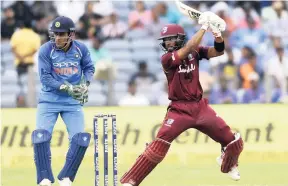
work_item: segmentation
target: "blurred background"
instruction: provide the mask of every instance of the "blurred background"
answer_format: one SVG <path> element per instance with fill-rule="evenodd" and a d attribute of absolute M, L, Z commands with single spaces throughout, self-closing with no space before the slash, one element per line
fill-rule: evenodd
<path fill-rule="evenodd" d="M 160 58 L 163 53 L 159 46 L 158 37 L 163 26 L 168 23 L 176 23 L 184 26 L 188 39 L 200 28 L 197 22 L 189 19 L 179 13 L 173 1 L 72 1 L 1 1 L 1 107 L 36 107 L 38 93 L 42 87 L 37 72 L 37 51 L 41 45 L 49 40 L 48 30 L 53 19 L 60 15 L 69 16 L 76 24 L 76 39 L 85 43 L 91 52 L 91 56 L 96 68 L 95 76 L 89 90 L 89 101 L 86 106 L 96 106 L 117 105 L 121 106 L 134 105 L 140 106 L 155 105 L 168 105 L 166 80 L 161 65 Z M 237 103 L 287 103 L 288 85 L 288 26 L 288 14 L 287 10 L 288 2 L 276 1 L 231 1 L 223 2 L 209 1 L 205 2 L 185 1 L 186 4 L 201 11 L 211 11 L 217 14 L 227 22 L 227 30 L 223 35 L 225 39 L 226 47 L 224 55 L 207 61 L 201 60 L 200 77 L 205 97 L 209 98 L 211 104 Z M 213 35 L 207 32 L 201 44 L 213 46 Z"/>

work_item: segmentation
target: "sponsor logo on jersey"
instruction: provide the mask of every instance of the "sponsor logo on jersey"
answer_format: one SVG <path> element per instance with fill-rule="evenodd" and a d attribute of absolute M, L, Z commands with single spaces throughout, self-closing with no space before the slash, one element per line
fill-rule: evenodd
<path fill-rule="evenodd" d="M 53 67 L 56 74 L 61 75 L 70 75 L 77 74 L 79 70 L 78 69 L 79 62 L 55 62 L 54 64 L 53 62 Z"/>
<path fill-rule="evenodd" d="M 191 65 L 187 65 L 186 69 L 185 67 L 183 68 L 184 65 L 179 65 L 179 68 L 178 73 L 189 73 L 196 69 L 196 66 L 193 64 L 189 64 Z"/>
<path fill-rule="evenodd" d="M 77 67 L 78 67 L 79 62 L 56 62 L 52 64 L 54 65 L 52 66 L 60 68 L 65 67 L 74 67 L 72 66 Z"/>

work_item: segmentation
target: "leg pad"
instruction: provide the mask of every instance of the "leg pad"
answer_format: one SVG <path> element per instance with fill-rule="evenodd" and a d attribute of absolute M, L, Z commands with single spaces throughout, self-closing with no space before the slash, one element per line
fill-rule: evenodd
<path fill-rule="evenodd" d="M 239 133 L 238 133 L 236 134 L 235 135 L 235 140 L 234 140 L 227 145 L 224 151 L 223 157 L 223 161 L 221 167 L 221 171 L 224 173 L 228 173 L 231 169 L 234 166 L 238 164 L 238 160 L 239 156 L 243 150 L 244 144 L 242 139 Z"/>
<path fill-rule="evenodd" d="M 68 152 L 66 156 L 66 161 L 64 166 L 58 176 L 58 179 L 61 180 L 64 178 L 69 177 L 72 182 L 74 181 L 76 174 L 81 163 L 84 157 L 86 151 L 88 147 L 90 142 L 91 136 L 89 133 L 76 133 L 72 138 L 70 146 Z"/>
<path fill-rule="evenodd" d="M 42 129 L 38 129 L 32 132 L 32 140 L 34 152 L 34 161 L 36 166 L 37 176 L 37 184 L 39 184 L 44 178 L 49 179 L 53 184 L 55 180 L 53 176 L 51 165 L 51 152 L 50 148 L 51 134 L 46 130 Z"/>

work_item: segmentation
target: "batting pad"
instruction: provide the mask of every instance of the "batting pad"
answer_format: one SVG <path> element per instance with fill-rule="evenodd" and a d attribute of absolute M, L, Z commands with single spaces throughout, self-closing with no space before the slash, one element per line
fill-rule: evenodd
<path fill-rule="evenodd" d="M 58 176 L 58 179 L 61 180 L 64 178 L 69 177 L 72 182 L 74 181 L 76 174 L 84 156 L 88 146 L 90 142 L 91 136 L 89 133 L 76 133 L 72 138 L 70 146 L 66 157 L 66 161 L 64 166 Z"/>
<path fill-rule="evenodd" d="M 36 165 L 37 175 L 37 184 L 39 184 L 44 178 L 48 179 L 53 183 L 55 182 L 53 175 L 51 167 L 51 154 L 50 147 L 51 135 L 47 130 L 41 129 L 37 129 L 39 130 L 34 130 L 32 133 L 32 140 L 34 151 L 34 160 Z"/>
<path fill-rule="evenodd" d="M 238 162 L 238 160 L 239 156 L 243 150 L 244 143 L 239 133 L 236 133 L 235 138 L 236 139 L 229 143 L 225 149 L 223 156 L 223 161 L 221 167 L 221 171 L 224 173 L 228 173 L 234 165 L 235 166 Z"/>
<path fill-rule="evenodd" d="M 123 175 L 120 181 L 122 184 L 127 183 L 128 183 L 134 186 L 137 186 L 143 181 L 145 177 L 149 175 L 152 170 L 163 160 L 167 153 L 169 149 L 171 144 L 161 139 L 156 139 L 146 147 L 145 151 L 139 156 L 135 163 L 130 170 Z"/>

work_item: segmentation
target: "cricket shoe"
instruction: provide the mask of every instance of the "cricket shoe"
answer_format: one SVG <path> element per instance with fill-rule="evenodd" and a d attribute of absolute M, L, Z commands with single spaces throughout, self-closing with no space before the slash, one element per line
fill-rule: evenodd
<path fill-rule="evenodd" d="M 232 167 L 230 171 L 227 173 L 230 177 L 231 178 L 236 181 L 240 180 L 240 173 L 238 169 L 238 164 L 236 164 L 236 165 Z M 216 158 L 216 160 L 219 166 L 221 166 L 223 161 L 223 154 L 224 156 L 223 152 L 222 155 Z"/>
<path fill-rule="evenodd" d="M 68 177 L 64 178 L 62 180 L 58 180 L 60 186 L 72 186 L 72 183 Z"/>
<path fill-rule="evenodd" d="M 50 180 L 48 179 L 43 179 L 39 184 L 39 186 L 52 186 L 52 184 Z"/>

